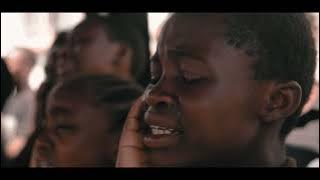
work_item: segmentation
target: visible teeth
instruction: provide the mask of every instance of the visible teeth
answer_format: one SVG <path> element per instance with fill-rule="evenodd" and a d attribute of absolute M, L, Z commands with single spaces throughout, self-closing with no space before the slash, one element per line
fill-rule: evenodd
<path fill-rule="evenodd" d="M 172 134 L 174 130 L 172 129 L 168 129 L 161 127 L 159 129 L 159 126 L 151 126 L 150 125 L 152 134 L 156 135 L 167 134 Z"/>
<path fill-rule="evenodd" d="M 156 129 L 167 130 L 173 131 L 173 129 L 169 129 L 164 127 L 152 125 L 150 125 L 151 130 L 152 129 Z"/>
<path fill-rule="evenodd" d="M 158 129 L 152 129 L 152 134 L 158 134 Z"/>

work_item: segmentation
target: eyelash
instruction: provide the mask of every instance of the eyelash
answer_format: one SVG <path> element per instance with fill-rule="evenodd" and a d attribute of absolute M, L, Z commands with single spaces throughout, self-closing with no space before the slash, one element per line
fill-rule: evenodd
<path fill-rule="evenodd" d="M 203 82 L 205 79 L 206 81 L 206 79 L 198 75 L 192 75 L 194 74 L 183 72 L 185 73 L 181 73 L 184 75 L 182 75 L 177 78 L 179 83 L 180 82 L 181 82 L 186 85 L 191 85 Z M 159 77 L 155 77 L 151 76 L 151 80 L 150 83 L 154 85 L 155 84 L 159 81 L 160 78 Z"/>
<path fill-rule="evenodd" d="M 196 75 L 187 71 L 181 71 L 182 76 L 181 74 L 178 78 L 177 76 L 177 82 L 181 83 L 184 85 L 190 85 L 200 83 L 207 79 L 199 75 Z M 151 71 L 151 75 L 150 84 L 151 84 L 155 85 L 160 79 L 161 75 L 156 75 L 156 72 L 153 72 L 152 69 L 155 68 L 153 69 L 158 68 L 152 63 L 157 63 L 157 61 L 152 61 L 150 65 L 151 66 L 150 71 Z M 171 53 L 171 56 L 175 56 L 175 58 L 179 58 L 188 57 L 188 54 L 184 53 L 186 52 L 177 51 L 173 51 L 169 53 Z M 157 58 L 156 54 L 153 58 L 153 59 Z"/>

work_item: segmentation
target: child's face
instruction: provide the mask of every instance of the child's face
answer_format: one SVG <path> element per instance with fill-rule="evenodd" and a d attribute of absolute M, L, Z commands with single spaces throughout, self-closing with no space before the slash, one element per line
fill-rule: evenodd
<path fill-rule="evenodd" d="M 109 115 L 103 108 L 92 106 L 87 98 L 78 96 L 71 93 L 62 93 L 56 94 L 49 95 L 48 106 L 46 114 L 47 120 L 45 127 L 36 144 L 36 149 L 37 155 L 35 155 L 37 161 L 44 161 L 51 166 L 58 167 L 83 167 L 109 166 L 113 166 L 115 159 L 117 143 L 119 138 L 119 132 L 115 130 L 111 130 L 113 126 Z"/>
<path fill-rule="evenodd" d="M 259 105 L 261 89 L 258 82 L 254 80 L 252 66 L 255 60 L 248 56 L 241 50 L 233 48 L 225 43 L 224 34 L 225 30 L 220 17 L 207 17 L 193 18 L 175 17 L 169 22 L 161 36 L 156 55 L 151 62 L 152 82 L 148 87 L 145 93 L 146 101 L 150 108 L 144 114 L 146 124 L 164 127 L 178 130 L 170 135 L 154 135 L 146 132 L 144 143 L 150 150 L 151 161 L 156 165 L 190 165 L 198 163 L 215 163 L 222 164 L 230 159 L 236 159 L 247 152 L 255 142 L 259 126 L 256 112 Z M 157 134 L 162 131 L 152 130 Z M 170 109 L 167 105 L 175 105 Z"/>
<path fill-rule="evenodd" d="M 70 51 L 73 58 L 76 62 L 76 69 L 80 72 L 86 74 L 112 74 L 116 73 L 113 67 L 112 63 L 117 57 L 118 44 L 111 41 L 105 29 L 101 23 L 97 20 L 86 20 L 76 27 L 72 33 L 71 38 L 71 47 Z"/>

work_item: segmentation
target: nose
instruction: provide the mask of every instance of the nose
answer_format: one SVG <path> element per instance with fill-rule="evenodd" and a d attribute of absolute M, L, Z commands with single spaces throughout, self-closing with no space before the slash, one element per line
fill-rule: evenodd
<path fill-rule="evenodd" d="M 159 85 L 146 89 L 144 96 L 145 96 L 145 101 L 148 106 L 158 109 L 170 109 L 174 107 L 175 107 L 177 98 L 172 94 L 167 91 L 163 91 L 165 87 L 160 84 Z"/>

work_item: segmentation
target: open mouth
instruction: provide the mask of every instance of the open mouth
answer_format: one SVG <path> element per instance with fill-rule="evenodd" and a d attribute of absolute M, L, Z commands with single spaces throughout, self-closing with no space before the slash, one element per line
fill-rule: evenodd
<path fill-rule="evenodd" d="M 182 133 L 183 131 L 181 130 L 168 128 L 154 125 L 149 125 L 150 133 L 150 134 L 155 135 L 177 135 Z"/>
<path fill-rule="evenodd" d="M 159 106 L 159 104 L 156 108 L 149 106 L 146 110 L 144 114 L 144 119 L 142 124 L 143 138 L 144 143 L 146 147 L 152 149 L 152 148 L 156 149 L 167 148 L 175 146 L 180 142 L 183 136 L 184 132 L 181 123 L 180 125 L 181 119 L 180 113 L 177 109 L 170 109 L 166 106 Z"/>
<path fill-rule="evenodd" d="M 162 126 L 154 125 L 146 125 L 146 126 L 144 129 L 144 144 L 149 148 L 166 148 L 174 146 L 178 144 L 183 134 L 183 130 L 180 128 L 173 129 Z"/>

